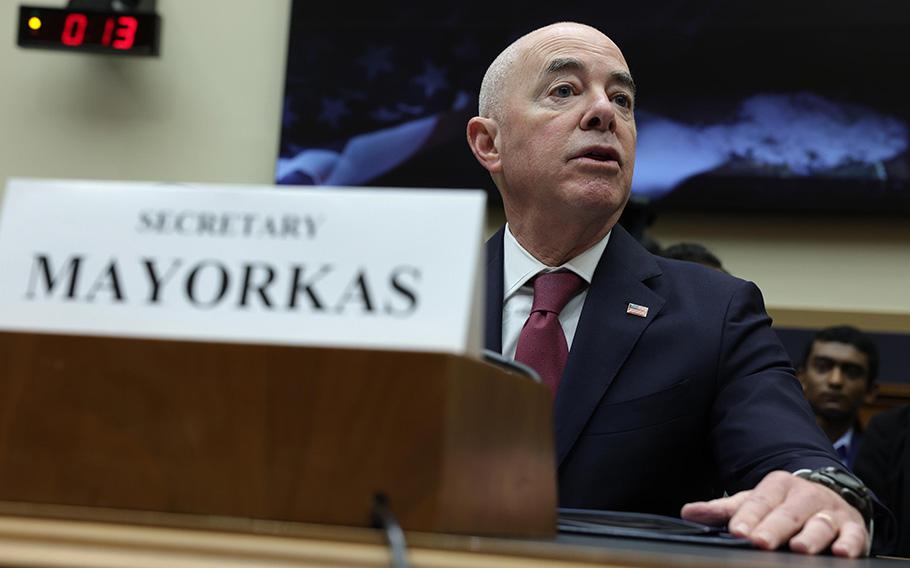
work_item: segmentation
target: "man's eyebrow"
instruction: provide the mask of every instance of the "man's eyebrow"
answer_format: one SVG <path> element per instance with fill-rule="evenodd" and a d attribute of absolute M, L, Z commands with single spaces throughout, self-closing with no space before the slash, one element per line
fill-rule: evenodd
<path fill-rule="evenodd" d="M 581 61 L 575 58 L 556 58 L 549 63 L 544 73 L 548 75 L 557 73 L 567 69 L 584 70 L 585 66 Z"/>
<path fill-rule="evenodd" d="M 622 71 L 614 71 L 611 75 L 614 81 L 621 84 L 631 91 L 634 96 L 636 93 L 636 87 L 634 81 L 632 77 L 628 72 Z"/>
<path fill-rule="evenodd" d="M 567 57 L 553 59 L 547 66 L 543 75 L 549 75 L 556 74 L 565 70 L 569 70 L 586 71 L 586 66 L 581 60 L 574 58 Z M 614 81 L 629 89 L 634 96 L 636 92 L 635 82 L 632 77 L 628 72 L 619 70 L 611 73 L 611 77 Z"/>

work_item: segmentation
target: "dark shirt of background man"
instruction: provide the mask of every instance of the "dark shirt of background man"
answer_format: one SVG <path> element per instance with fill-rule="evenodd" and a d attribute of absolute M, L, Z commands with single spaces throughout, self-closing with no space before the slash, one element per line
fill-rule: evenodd
<path fill-rule="evenodd" d="M 893 554 L 910 557 L 910 405 L 885 411 L 873 417 L 870 421 L 857 455 L 855 465 L 855 472 L 887 507 L 891 509 L 897 520 L 897 542 Z"/>

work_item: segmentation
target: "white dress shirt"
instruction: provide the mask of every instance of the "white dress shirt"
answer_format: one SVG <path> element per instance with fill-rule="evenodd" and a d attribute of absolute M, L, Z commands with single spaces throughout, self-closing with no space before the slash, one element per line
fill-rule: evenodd
<path fill-rule="evenodd" d="M 507 224 L 504 236 L 504 289 L 502 323 L 502 352 L 505 357 L 514 359 L 519 335 L 530 313 L 533 301 L 533 289 L 528 281 L 539 273 L 567 269 L 577 274 L 590 284 L 597 265 L 610 237 L 610 232 L 600 241 L 585 251 L 558 267 L 549 267 L 542 263 L 520 245 L 512 234 Z M 568 347 L 571 348 L 577 326 L 587 293 L 587 288 L 570 301 L 559 315 L 559 320 L 565 334 Z"/>

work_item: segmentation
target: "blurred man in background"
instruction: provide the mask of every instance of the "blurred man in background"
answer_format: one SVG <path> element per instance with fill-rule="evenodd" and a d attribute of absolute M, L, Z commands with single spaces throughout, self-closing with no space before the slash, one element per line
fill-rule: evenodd
<path fill-rule="evenodd" d="M 877 393 L 878 350 L 873 340 L 867 335 L 852 326 L 835 326 L 819 331 L 807 347 L 805 356 L 797 374 L 807 398 L 815 414 L 817 422 L 832 443 L 841 461 L 852 470 L 862 436 L 862 427 L 857 418 L 862 405 L 872 403 Z"/>

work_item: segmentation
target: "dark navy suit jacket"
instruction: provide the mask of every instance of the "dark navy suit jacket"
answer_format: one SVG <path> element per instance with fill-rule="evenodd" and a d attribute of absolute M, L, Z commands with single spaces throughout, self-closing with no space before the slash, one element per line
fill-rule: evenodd
<path fill-rule="evenodd" d="M 753 487 L 769 471 L 840 465 L 831 444 L 817 426 L 785 352 L 772 328 L 756 285 L 693 263 L 670 260 L 651 255 L 617 224 L 593 276 L 555 401 L 554 413 L 560 506 L 650 512 L 677 516 L 683 504 Z M 486 348 L 501 352 L 501 326 L 503 291 L 503 233 L 502 229 L 487 242 Z M 649 308 L 645 318 L 625 313 L 629 302 Z"/>

